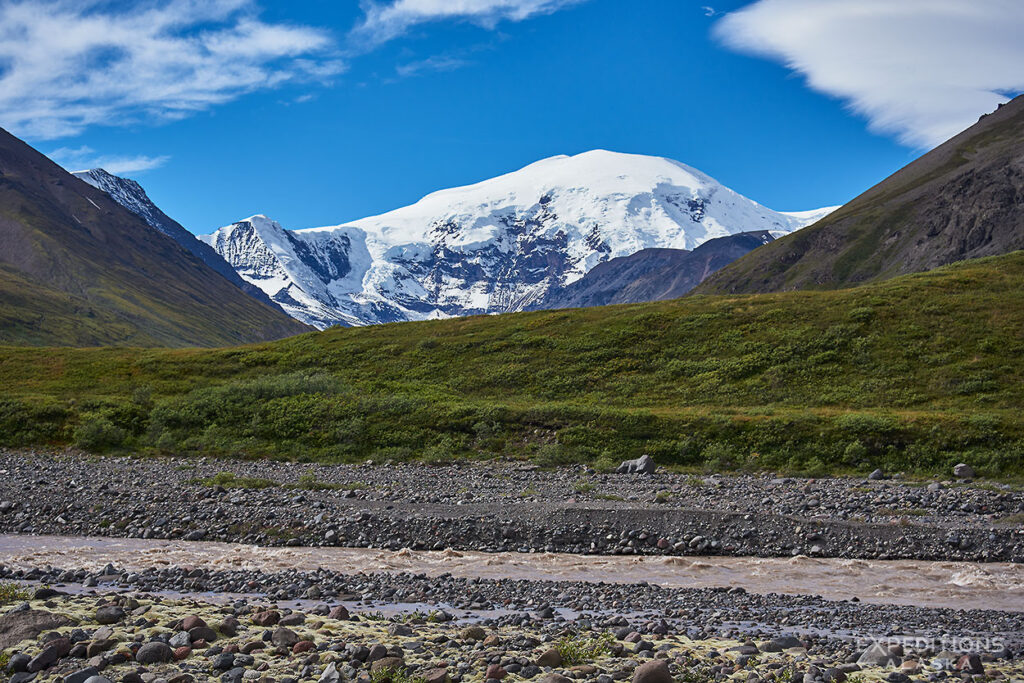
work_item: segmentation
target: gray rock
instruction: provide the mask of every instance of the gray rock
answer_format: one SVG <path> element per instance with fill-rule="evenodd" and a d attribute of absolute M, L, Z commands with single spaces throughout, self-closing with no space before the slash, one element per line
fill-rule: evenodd
<path fill-rule="evenodd" d="M 862 666 L 883 666 L 898 665 L 901 663 L 900 658 L 895 656 L 886 648 L 876 642 L 861 654 L 856 663 Z"/>
<path fill-rule="evenodd" d="M 971 479 L 975 478 L 975 472 L 972 467 L 964 463 L 958 463 L 953 469 L 953 476 L 959 479 Z"/>
<path fill-rule="evenodd" d="M 192 642 L 203 640 L 209 643 L 214 641 L 218 637 L 215 631 L 207 626 L 197 626 L 188 631 L 188 634 Z"/>
<path fill-rule="evenodd" d="M 804 647 L 804 643 L 794 636 L 781 636 L 772 639 L 766 643 L 762 645 L 760 649 L 766 652 L 780 652 L 787 649 L 793 648 Z"/>
<path fill-rule="evenodd" d="M 84 683 L 89 679 L 98 675 L 98 670 L 94 667 L 90 667 L 67 675 L 63 677 L 64 683 Z"/>
<path fill-rule="evenodd" d="M 245 673 L 245 669 L 238 667 L 230 670 L 221 675 L 220 680 L 226 683 L 241 683 Z"/>
<path fill-rule="evenodd" d="M 213 669 L 224 670 L 232 668 L 234 664 L 234 655 L 230 653 L 222 653 L 215 656 L 212 662 Z"/>
<path fill-rule="evenodd" d="M 294 613 L 284 616 L 279 620 L 278 624 L 281 626 L 297 626 L 303 624 L 305 621 L 305 615 L 300 612 L 294 612 Z"/>
<path fill-rule="evenodd" d="M 114 624 L 120 622 L 125 616 L 125 612 L 121 607 L 112 605 L 106 605 L 96 610 L 95 619 L 97 623 L 105 625 Z"/>
<path fill-rule="evenodd" d="M 842 683 L 847 680 L 847 675 L 841 669 L 834 667 L 830 667 L 824 671 L 823 678 L 826 683 Z"/>
<path fill-rule="evenodd" d="M 340 683 L 341 679 L 341 675 L 338 671 L 334 662 L 331 662 L 325 669 L 319 678 L 319 683 Z"/>
<path fill-rule="evenodd" d="M 633 473 L 650 474 L 654 473 L 656 469 L 656 464 L 650 456 L 645 454 L 639 458 L 622 462 L 616 470 L 617 474 Z"/>
<path fill-rule="evenodd" d="M 293 631 L 287 628 L 279 627 L 274 632 L 271 638 L 271 642 L 276 646 L 290 648 L 300 641 L 299 636 Z"/>
<path fill-rule="evenodd" d="M 868 479 L 876 481 L 879 480 L 883 480 L 885 477 L 884 472 L 880 469 L 876 469 L 868 475 Z"/>
<path fill-rule="evenodd" d="M 103 676 L 96 675 L 89 678 L 83 683 L 113 683 L 110 679 Z"/>
<path fill-rule="evenodd" d="M 54 665 L 59 659 L 67 654 L 70 650 L 70 641 L 61 637 L 60 639 L 53 641 L 38 654 L 29 661 L 27 668 L 27 672 L 34 673 L 44 670 Z"/>
<path fill-rule="evenodd" d="M 328 618 L 339 620 L 348 620 L 350 616 L 349 612 L 345 606 L 341 605 L 337 605 L 331 609 L 328 615 Z"/>
<path fill-rule="evenodd" d="M 19 653 L 11 656 L 8 662 L 6 669 L 8 673 L 16 673 L 25 672 L 31 659 L 29 655 L 23 653 Z"/>
<path fill-rule="evenodd" d="M 136 661 L 143 665 L 170 662 L 173 658 L 173 652 L 167 644 L 155 641 L 144 644 L 136 654 Z"/>
<path fill-rule="evenodd" d="M 168 642 L 169 647 L 176 648 L 191 645 L 192 640 L 188 632 L 183 631 L 174 634 Z"/>

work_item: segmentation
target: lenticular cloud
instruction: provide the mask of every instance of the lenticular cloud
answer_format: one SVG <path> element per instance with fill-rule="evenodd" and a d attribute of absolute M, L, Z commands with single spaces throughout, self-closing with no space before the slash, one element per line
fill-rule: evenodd
<path fill-rule="evenodd" d="M 846 100 L 855 111 L 867 117 L 874 131 L 896 135 L 904 144 L 928 149 L 971 125 L 980 116 L 1007 100 L 1007 93 L 1024 91 L 1024 3 L 1017 0 L 858 0 L 761 0 L 727 15 L 715 25 L 716 36 L 733 49 L 774 59 L 805 76 L 810 88 Z"/>

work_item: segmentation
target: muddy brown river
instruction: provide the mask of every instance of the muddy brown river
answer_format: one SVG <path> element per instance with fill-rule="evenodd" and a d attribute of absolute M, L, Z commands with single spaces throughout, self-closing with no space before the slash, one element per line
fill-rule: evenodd
<path fill-rule="evenodd" d="M 403 572 L 487 578 L 632 583 L 644 581 L 666 587 L 742 587 L 750 592 L 816 595 L 832 599 L 858 598 L 868 603 L 1024 611 L 1024 564 L 854 560 L 827 558 L 655 557 L 426 551 L 337 548 L 269 548 L 239 544 L 118 538 L 0 535 L 0 563 L 11 566 L 98 569 L 109 563 L 130 571 L 174 566 L 201 567 L 216 570 L 242 569 L 272 572 L 288 569 L 311 570 L 322 568 L 341 573 Z"/>

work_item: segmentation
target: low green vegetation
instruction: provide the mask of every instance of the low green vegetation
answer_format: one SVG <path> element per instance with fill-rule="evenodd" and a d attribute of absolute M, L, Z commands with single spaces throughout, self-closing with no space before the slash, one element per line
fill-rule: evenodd
<path fill-rule="evenodd" d="M 278 486 L 277 482 L 264 478 L 244 477 L 240 477 L 231 472 L 222 471 L 212 477 L 190 480 L 193 482 L 212 487 L 218 486 L 228 489 L 234 488 L 255 489 L 264 489 Z"/>
<path fill-rule="evenodd" d="M 0 583 L 0 606 L 11 604 L 17 602 L 23 602 L 31 598 L 32 594 L 28 589 L 21 585 L 10 582 Z"/>
<path fill-rule="evenodd" d="M 211 350 L 0 348 L 0 445 L 73 445 L 89 450 L 335 462 L 520 458 L 550 467 L 587 462 L 604 471 L 647 452 L 660 464 L 684 470 L 770 470 L 817 475 L 881 469 L 945 477 L 956 462 L 968 462 L 984 477 L 1011 479 L 1021 476 L 1024 442 L 1024 251 L 848 290 L 689 298 L 657 303 L 478 317 L 333 330 L 260 345 Z"/>
<path fill-rule="evenodd" d="M 611 646 L 615 640 L 611 633 L 603 633 L 596 637 L 590 637 L 579 635 L 567 635 L 556 642 L 555 648 L 560 654 L 563 666 L 573 666 L 587 663 L 611 653 Z"/>
<path fill-rule="evenodd" d="M 994 520 L 996 524 L 1008 526 L 1020 526 L 1024 527 L 1024 513 L 1018 513 L 998 518 Z"/>
<path fill-rule="evenodd" d="M 384 668 L 371 671 L 370 676 L 370 683 L 425 683 L 425 678 L 411 674 L 403 668 Z"/>

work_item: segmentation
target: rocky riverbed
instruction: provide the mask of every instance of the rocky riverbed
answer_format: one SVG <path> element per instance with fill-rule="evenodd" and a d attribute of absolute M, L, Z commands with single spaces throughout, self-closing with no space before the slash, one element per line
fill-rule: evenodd
<path fill-rule="evenodd" d="M 875 639 L 847 639 L 824 635 L 718 633 L 714 624 L 675 615 L 659 616 L 593 614 L 567 620 L 544 610 L 458 620 L 442 609 L 426 609 L 390 615 L 340 604 L 325 585 L 316 605 L 293 607 L 258 598 L 238 597 L 225 602 L 140 593 L 65 594 L 58 588 L 29 588 L 31 598 L 0 608 L 0 647 L 6 654 L 5 669 L 12 682 L 59 681 L 66 683 L 188 683 L 192 681 L 296 681 L 388 683 L 458 683 L 530 680 L 546 683 L 575 681 L 653 683 L 720 680 L 842 683 L 846 680 L 884 680 L 894 683 L 952 678 L 987 680 L 1019 680 L 1024 674 L 1024 663 L 999 639 L 939 638 L 938 632 L 899 639 L 879 631 Z M 723 595 L 724 613 L 732 614 L 734 593 Z"/>
<path fill-rule="evenodd" d="M 799 479 L 764 476 L 699 476 L 675 474 L 598 474 L 584 468 L 546 472 L 522 464 L 494 462 L 440 466 L 371 464 L 331 466 L 291 463 L 182 458 L 103 458 L 68 452 L 0 451 L 0 532 L 224 541 L 271 545 L 519 551 L 613 554 L 784 556 L 990 561 L 1024 562 L 1024 492 L 1011 486 L 966 481 L 924 482 L 898 479 Z"/>
<path fill-rule="evenodd" d="M 0 657 L 10 681 L 181 683 L 210 680 L 229 682 L 492 683 L 534 680 L 540 683 L 684 683 L 715 680 L 799 683 L 1024 679 L 1024 611 L 1011 611 L 1014 600 L 998 600 L 999 586 L 1020 586 L 1015 564 L 960 566 L 947 562 L 932 579 L 963 587 L 984 579 L 991 609 L 867 603 L 857 599 L 747 591 L 743 586 L 698 588 L 661 585 L 641 579 L 640 566 L 608 565 L 615 579 L 566 580 L 408 571 L 337 571 L 308 563 L 287 568 L 242 558 L 261 549 L 214 546 L 209 540 L 279 547 L 279 553 L 332 553 L 324 547 L 441 550 L 446 559 L 463 559 L 451 548 L 528 558 L 538 551 L 578 553 L 598 561 L 654 562 L 693 572 L 717 558 L 680 558 L 675 555 L 765 556 L 795 576 L 831 562 L 847 573 L 874 567 L 870 562 L 822 558 L 894 558 L 1020 562 L 1024 559 L 1024 494 L 1011 487 L 964 481 L 912 482 L 897 478 L 802 480 L 766 476 L 700 477 L 667 473 L 603 475 L 580 468 L 546 473 L 515 463 L 338 466 L 203 459 L 100 458 L 67 452 L 0 451 L 0 529 L 9 565 L 0 560 Z M 34 533 L 103 537 L 92 545 L 113 544 L 105 567 Z M 113 545 L 172 538 L 176 547 L 140 558 Z M 887 568 L 886 585 L 870 586 L 875 597 L 900 593 L 900 572 Z M 422 561 L 412 550 L 402 550 L 387 561 Z"/>

